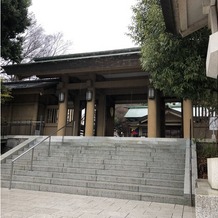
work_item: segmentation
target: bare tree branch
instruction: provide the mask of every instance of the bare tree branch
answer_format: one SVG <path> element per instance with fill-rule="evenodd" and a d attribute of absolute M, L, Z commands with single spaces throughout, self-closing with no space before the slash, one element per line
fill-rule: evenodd
<path fill-rule="evenodd" d="M 32 22 L 31 26 L 28 28 L 23 37 L 24 39 L 23 44 L 22 63 L 33 62 L 33 59 L 36 58 L 40 57 L 53 56 L 67 54 L 69 50 L 72 45 L 72 42 L 68 40 L 64 42 L 63 36 L 64 35 L 60 32 L 54 34 L 50 34 L 50 35 L 45 34 L 44 29 L 38 24 L 37 23 L 35 18 L 33 14 L 30 14 Z"/>

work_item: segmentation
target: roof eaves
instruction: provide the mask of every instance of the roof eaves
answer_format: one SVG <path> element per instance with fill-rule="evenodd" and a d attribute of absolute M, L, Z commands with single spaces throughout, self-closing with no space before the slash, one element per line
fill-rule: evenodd
<path fill-rule="evenodd" d="M 54 56 L 50 57 L 46 57 L 38 58 L 34 59 L 35 62 L 49 62 L 54 61 L 73 60 L 77 60 L 94 58 L 109 57 L 124 55 L 139 54 L 140 54 L 140 49 L 139 47 L 135 47 L 135 48 L 122 49 L 114 50 L 103 51 L 95 52 L 79 53 L 66 55 Z"/>
<path fill-rule="evenodd" d="M 3 83 L 7 88 L 14 89 L 20 89 L 31 88 L 44 87 L 48 87 L 53 85 L 57 85 L 59 80 L 57 79 L 48 79 L 44 80 L 40 80 L 24 81 L 9 82 L 5 82 Z"/>
<path fill-rule="evenodd" d="M 173 5 L 172 0 L 160 0 L 162 10 L 164 18 L 166 28 L 167 32 L 169 32 L 175 35 L 178 35 L 179 34 L 177 30 L 175 18 L 175 15 L 173 9 Z"/>
<path fill-rule="evenodd" d="M 46 63 L 54 63 L 66 61 L 80 60 L 84 60 L 97 58 L 108 57 L 114 57 L 121 56 L 125 55 L 125 56 L 137 54 L 140 54 L 140 48 L 136 47 L 137 48 L 128 49 L 116 50 L 112 50 L 115 52 L 109 51 L 112 53 L 105 53 L 108 51 L 101 52 L 85 53 L 81 53 L 73 55 L 69 55 L 59 56 L 41 58 L 35 59 L 37 61 L 30 63 L 26 63 L 11 65 L 3 66 L 4 69 L 8 69 L 21 66 L 34 66 L 38 64 L 38 65 Z M 90 54 L 91 55 L 86 55 L 84 54 Z M 83 54 L 85 55 L 83 56 L 81 55 Z"/>

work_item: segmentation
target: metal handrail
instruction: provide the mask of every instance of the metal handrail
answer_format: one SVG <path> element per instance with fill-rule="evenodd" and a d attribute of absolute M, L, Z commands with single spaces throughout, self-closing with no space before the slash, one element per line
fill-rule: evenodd
<path fill-rule="evenodd" d="M 44 142 L 48 139 L 49 139 L 48 156 L 50 156 L 50 151 L 51 137 L 58 132 L 69 125 L 69 124 L 73 122 L 71 121 L 69 122 L 65 125 L 57 130 L 53 132 L 48 136 L 44 139 L 37 143 L 33 146 L 21 154 L 17 157 L 12 160 L 11 165 L 10 180 L 9 189 L 11 189 L 12 184 L 13 170 L 14 166 L 14 162 L 16 161 L 26 154 L 30 151 L 32 150 L 31 160 L 31 164 L 30 169 L 32 172 L 33 165 L 34 149 L 38 146 Z M 64 136 L 62 136 L 62 142 L 63 144 L 63 140 Z"/>

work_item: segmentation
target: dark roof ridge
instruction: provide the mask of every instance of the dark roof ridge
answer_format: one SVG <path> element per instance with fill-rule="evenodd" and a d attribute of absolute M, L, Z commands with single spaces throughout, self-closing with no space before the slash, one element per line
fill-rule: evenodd
<path fill-rule="evenodd" d="M 60 80 L 57 78 L 50 78 L 52 79 L 47 78 L 46 79 L 42 79 L 28 80 L 11 81 L 9 82 L 3 82 L 4 85 L 11 84 L 19 84 L 17 83 L 21 84 L 24 83 L 22 84 L 27 83 L 35 83 L 50 82 L 57 82 Z"/>
<path fill-rule="evenodd" d="M 135 52 L 139 53 L 140 51 L 140 47 L 135 47 L 131 48 L 119 49 L 112 50 L 98 51 L 94 52 L 90 52 L 78 53 L 65 55 L 53 56 L 47 57 L 35 58 L 34 61 L 37 62 L 43 62 L 51 60 L 63 60 L 77 58 L 86 58 L 102 56 L 111 56 L 115 55 L 130 54 L 134 52 L 135 54 Z"/>

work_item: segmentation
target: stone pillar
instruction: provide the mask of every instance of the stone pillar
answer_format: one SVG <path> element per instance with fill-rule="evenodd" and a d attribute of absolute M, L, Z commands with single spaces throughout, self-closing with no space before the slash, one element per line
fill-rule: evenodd
<path fill-rule="evenodd" d="M 183 101 L 183 137 L 186 138 L 190 138 L 190 121 L 191 119 L 192 129 L 191 131 L 193 135 L 193 121 L 192 123 L 193 117 L 193 112 L 192 101 L 188 99 L 184 100 Z"/>
<path fill-rule="evenodd" d="M 89 88 L 89 89 L 92 93 L 92 99 L 89 101 L 87 101 L 86 110 L 85 129 L 85 136 L 93 136 L 94 126 L 94 122 L 95 106 L 95 89 L 93 88 Z"/>
<path fill-rule="evenodd" d="M 105 95 L 100 95 L 98 103 L 97 114 L 97 136 L 105 136 L 105 129 L 106 113 L 106 99 Z"/>
<path fill-rule="evenodd" d="M 151 138 L 155 138 L 160 136 L 160 115 L 159 117 L 160 110 L 158 108 L 158 101 L 159 99 L 158 94 L 155 90 L 155 98 L 151 99 L 148 98 L 148 137 Z"/>
<path fill-rule="evenodd" d="M 74 101 L 74 109 L 73 124 L 73 136 L 78 136 L 80 124 L 80 112 L 81 114 L 80 107 L 80 101 L 79 97 L 76 97 Z"/>
<path fill-rule="evenodd" d="M 62 93 L 64 93 L 64 100 L 63 102 L 59 102 L 59 106 L 58 119 L 58 123 L 57 130 L 61 128 L 67 124 L 67 117 L 68 101 L 68 91 L 66 90 L 61 90 Z M 65 134 L 65 128 L 61 129 L 61 130 L 57 132 L 57 136 L 64 136 Z"/>

